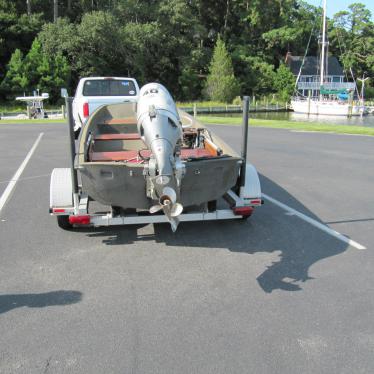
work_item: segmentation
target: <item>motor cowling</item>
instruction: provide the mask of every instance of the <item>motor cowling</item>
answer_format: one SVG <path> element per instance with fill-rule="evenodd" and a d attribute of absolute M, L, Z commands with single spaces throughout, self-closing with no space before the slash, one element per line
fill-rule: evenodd
<path fill-rule="evenodd" d="M 156 83 L 149 83 L 141 88 L 137 105 L 137 122 L 138 130 L 145 143 L 151 150 L 156 160 L 157 168 L 157 175 L 171 176 L 173 172 L 173 164 L 176 144 L 182 137 L 182 128 L 176 106 L 170 94 L 163 85 Z"/>

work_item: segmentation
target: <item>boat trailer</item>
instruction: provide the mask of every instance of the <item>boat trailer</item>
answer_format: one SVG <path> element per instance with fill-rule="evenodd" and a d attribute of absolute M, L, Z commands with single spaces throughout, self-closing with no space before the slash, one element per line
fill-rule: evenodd
<path fill-rule="evenodd" d="M 159 223 L 169 223 L 167 216 L 162 213 L 151 214 L 147 209 L 127 214 L 125 210 L 116 211 L 113 207 L 110 211 L 103 213 L 89 213 L 89 203 L 91 199 L 78 183 L 78 172 L 79 168 L 76 164 L 76 149 L 74 133 L 74 122 L 72 112 L 72 98 L 66 96 L 67 120 L 70 144 L 70 168 L 55 168 L 51 174 L 50 193 L 50 214 L 57 217 L 58 225 L 64 229 L 70 229 L 74 227 L 128 225 Z M 245 219 L 251 216 L 255 208 L 264 203 L 261 197 L 261 188 L 258 174 L 254 166 L 247 162 L 249 96 L 244 96 L 243 102 L 242 141 L 240 174 L 236 185 L 225 193 L 223 198 L 227 205 L 226 208 L 217 208 L 217 201 L 205 203 L 196 210 L 188 209 L 188 212 L 180 214 L 177 219 L 181 222 L 204 221 L 239 219 Z"/>

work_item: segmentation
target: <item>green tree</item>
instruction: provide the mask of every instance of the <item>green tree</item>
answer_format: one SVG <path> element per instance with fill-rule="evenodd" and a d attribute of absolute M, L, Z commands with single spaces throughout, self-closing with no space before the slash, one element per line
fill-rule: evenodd
<path fill-rule="evenodd" d="M 43 58 L 44 58 L 42 49 L 41 44 L 38 38 L 35 38 L 29 51 L 26 56 L 24 60 L 24 71 L 28 79 L 29 84 L 28 85 L 31 90 L 37 88 L 40 78 L 40 74 L 38 71 L 39 66 L 41 66 L 43 62 Z"/>
<path fill-rule="evenodd" d="M 239 84 L 235 77 L 231 58 L 222 39 L 218 37 L 209 69 L 209 74 L 206 82 L 205 91 L 208 98 L 212 100 L 226 102 L 231 102 L 239 94 Z"/>
<path fill-rule="evenodd" d="M 71 89 L 75 87 L 80 77 L 90 75 L 133 75 L 141 84 L 152 80 L 160 81 L 167 86 L 176 98 L 185 100 L 201 98 L 204 78 L 210 74 L 212 55 L 219 34 L 232 58 L 233 77 L 229 78 L 211 79 L 209 88 L 231 85 L 237 93 L 239 85 L 243 93 L 266 94 L 279 91 L 275 83 L 283 69 L 276 70 L 289 50 L 294 55 L 303 55 L 311 33 L 312 37 L 308 51 L 309 55 L 317 55 L 321 18 L 321 7 L 317 8 L 302 0 L 147 0 L 58 0 L 59 19 L 53 24 L 53 0 L 31 0 L 31 16 L 27 14 L 27 0 L 0 0 L 0 78 L 3 96 L 14 90 L 29 90 L 39 85 L 49 87 L 50 92 L 54 91 L 53 82 L 58 82 L 60 75 L 65 82 L 70 74 Z M 353 3 L 346 10 L 335 15 L 332 21 L 328 20 L 330 53 L 339 57 L 348 72 L 351 66 L 356 76 L 368 75 L 374 79 L 374 28 L 371 14 L 363 4 Z M 16 74 L 14 64 L 22 60 L 27 72 Z M 17 49 L 29 58 L 24 58 L 17 52 L 10 65 L 11 58 Z M 58 65 L 60 70 L 56 77 L 52 71 Z M 31 45 L 37 35 L 39 44 Z M 71 74 L 64 73 L 66 66 L 70 68 Z M 58 54 L 60 60 L 57 65 L 55 59 Z M 10 68 L 12 72 L 4 79 Z"/>
<path fill-rule="evenodd" d="M 241 77 L 242 91 L 245 94 L 250 94 L 254 95 L 272 92 L 273 86 L 274 65 L 267 62 L 264 57 L 249 55 L 248 49 L 245 47 L 238 47 L 233 54 L 233 60 L 235 64 L 237 76 Z"/>
<path fill-rule="evenodd" d="M 34 90 L 38 89 L 49 93 L 52 102 L 56 102 L 59 97 L 60 87 L 68 85 L 70 77 L 70 68 L 66 58 L 59 53 L 55 55 L 51 56 L 43 52 L 40 42 L 36 37 L 26 57 L 24 59 L 21 51 L 17 49 L 13 54 L 9 63 L 7 73 L 2 83 L 1 87 L 3 91 L 10 92 L 14 94 L 19 94 L 25 92 L 29 93 Z"/>
<path fill-rule="evenodd" d="M 6 8 L 7 2 L 3 0 L 0 0 L 0 80 L 5 74 L 6 66 L 9 62 L 11 56 L 16 49 L 19 49 L 24 55 L 28 51 L 43 22 L 42 18 L 40 14 L 34 14 L 30 18 L 25 14 L 17 15 L 13 4 L 9 4 L 9 8 Z"/>
<path fill-rule="evenodd" d="M 12 55 L 7 68 L 7 72 L 5 77 L 0 86 L 1 90 L 6 94 L 10 93 L 15 94 L 21 94 L 27 89 L 29 85 L 29 81 L 25 72 L 23 61 L 23 56 L 22 52 L 17 48 Z"/>
<path fill-rule="evenodd" d="M 295 83 L 295 78 L 289 68 L 285 64 L 281 64 L 274 75 L 274 86 L 280 98 L 285 101 L 289 100 L 294 91 Z"/>
<path fill-rule="evenodd" d="M 122 25 L 116 17 L 109 12 L 99 11 L 84 14 L 80 24 L 77 27 L 77 39 L 74 47 L 75 59 L 75 68 L 81 76 L 98 75 L 105 75 L 126 74 L 128 69 L 126 58 L 126 41 L 123 37 Z"/>
<path fill-rule="evenodd" d="M 204 87 L 204 83 L 202 71 L 203 71 L 205 66 L 208 65 L 208 54 L 207 49 L 200 46 L 199 48 L 192 49 L 190 55 L 184 58 L 181 62 L 182 68 L 179 77 L 178 81 L 180 88 L 180 93 L 179 97 L 183 100 L 198 100 L 201 96 L 202 91 Z"/>
<path fill-rule="evenodd" d="M 334 15 L 329 31 L 330 49 L 333 54 L 338 55 L 349 76 L 351 68 L 356 76 L 361 76 L 365 73 L 374 78 L 374 57 L 373 53 L 374 47 L 374 24 L 371 20 L 371 13 L 362 3 L 354 3 L 347 8 L 350 10 L 340 12 Z"/>
<path fill-rule="evenodd" d="M 51 102 L 55 102 L 59 99 L 60 93 L 60 88 L 69 86 L 70 74 L 71 74 L 70 67 L 66 58 L 59 53 L 52 58 L 46 54 L 42 54 L 42 57 L 38 67 L 37 68 L 37 72 L 39 75 L 39 79 L 37 85 L 37 87 L 40 91 L 49 93 Z"/>

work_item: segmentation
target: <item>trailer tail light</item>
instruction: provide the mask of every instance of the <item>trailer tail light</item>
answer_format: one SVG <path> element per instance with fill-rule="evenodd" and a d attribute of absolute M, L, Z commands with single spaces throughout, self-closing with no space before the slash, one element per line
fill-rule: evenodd
<path fill-rule="evenodd" d="M 83 117 L 85 118 L 89 117 L 89 105 L 88 103 L 84 103 L 83 106 Z"/>
<path fill-rule="evenodd" d="M 90 216 L 88 215 L 73 215 L 69 216 L 69 223 L 73 225 L 89 225 L 90 223 Z"/>
<path fill-rule="evenodd" d="M 235 215 L 239 215 L 247 217 L 251 215 L 253 212 L 254 208 L 250 206 L 243 206 L 241 207 L 235 207 L 234 206 L 233 211 Z"/>

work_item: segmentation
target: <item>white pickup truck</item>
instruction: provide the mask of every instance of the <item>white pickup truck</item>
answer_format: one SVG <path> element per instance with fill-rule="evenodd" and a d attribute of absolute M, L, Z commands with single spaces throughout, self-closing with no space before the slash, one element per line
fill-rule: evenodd
<path fill-rule="evenodd" d="M 128 101 L 136 102 L 138 100 L 139 88 L 137 81 L 133 78 L 121 77 L 89 77 L 89 78 L 81 78 L 78 84 L 73 102 L 73 115 L 75 123 L 74 130 L 77 139 L 81 128 L 86 122 L 90 115 L 99 107 L 106 104 L 110 104 Z"/>

